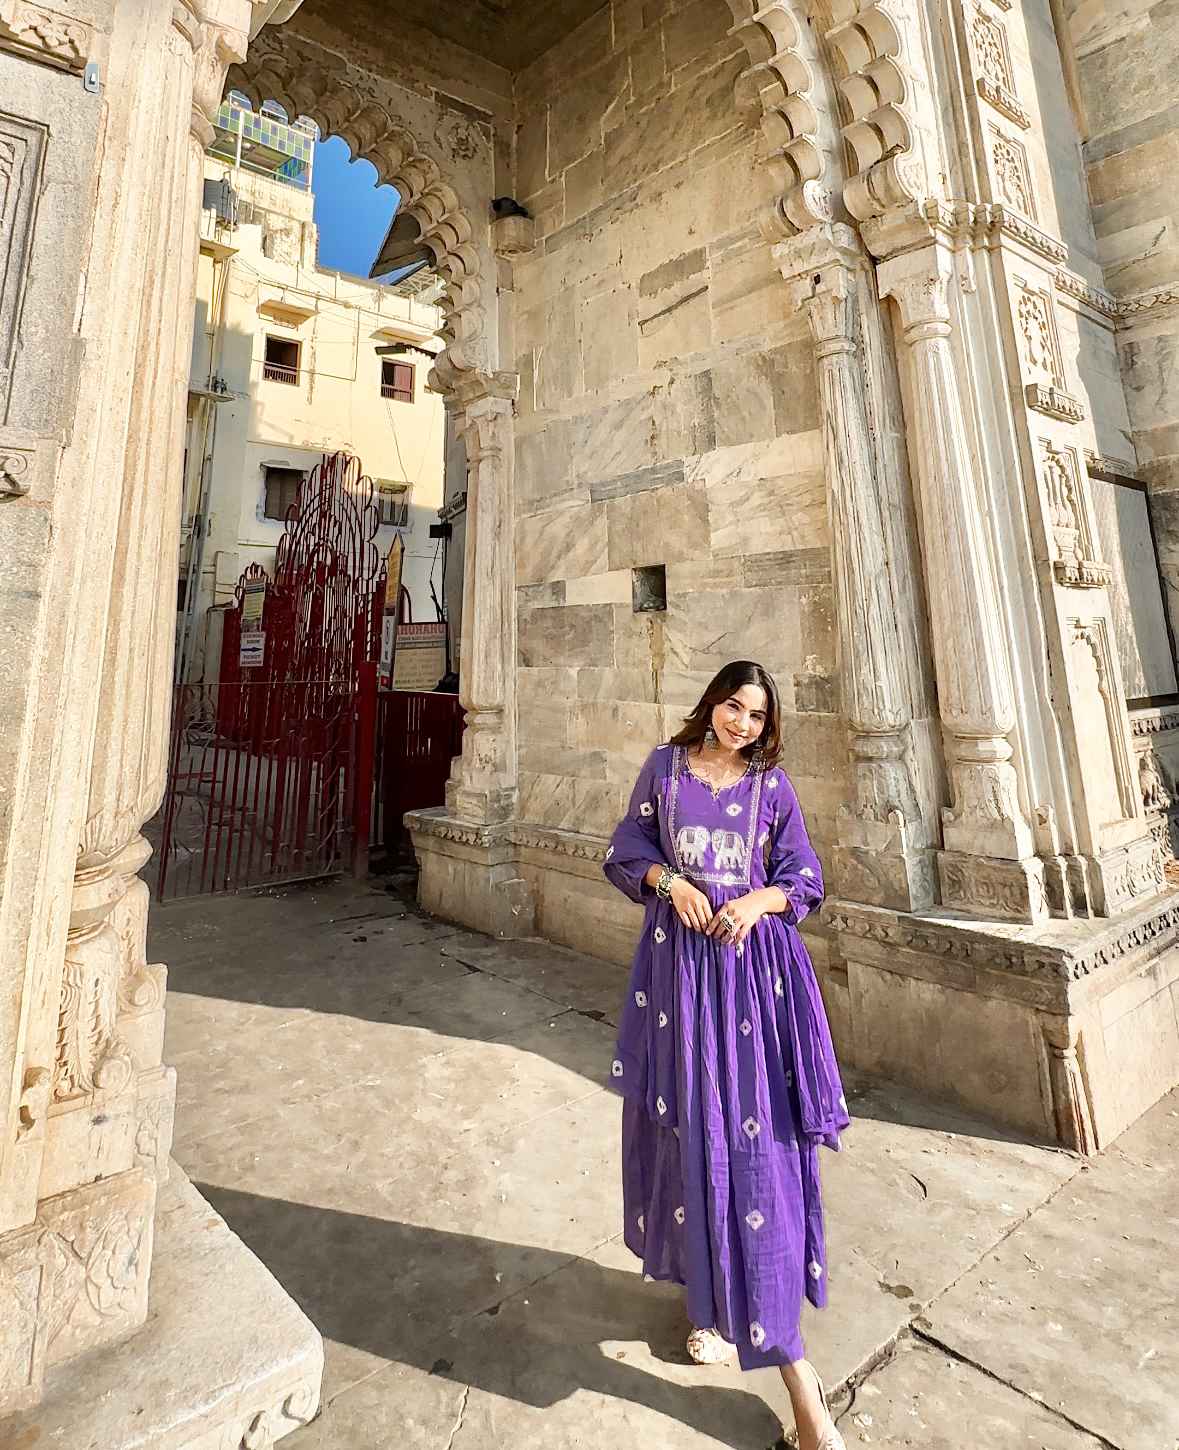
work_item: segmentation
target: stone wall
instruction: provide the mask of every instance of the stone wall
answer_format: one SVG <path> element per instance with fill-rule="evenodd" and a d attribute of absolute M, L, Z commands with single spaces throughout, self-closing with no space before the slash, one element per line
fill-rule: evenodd
<path fill-rule="evenodd" d="M 1105 284 L 1117 299 L 1119 354 L 1137 460 L 1151 488 L 1162 570 L 1167 583 L 1172 626 L 1179 617 L 1179 395 L 1172 380 L 1179 355 L 1179 205 L 1174 179 L 1179 161 L 1179 117 L 1174 78 L 1179 48 L 1179 19 L 1172 4 L 1139 0 L 1114 8 L 1072 2 L 1066 6 L 1076 58 L 1085 159 L 1093 219 Z"/>
<path fill-rule="evenodd" d="M 645 753 L 675 730 L 714 672 L 731 658 L 754 657 L 775 673 L 782 693 L 787 760 L 820 847 L 828 841 L 845 788 L 846 736 L 838 711 L 829 539 L 812 342 L 804 318 L 793 311 L 756 217 L 770 199 L 770 176 L 758 159 L 758 133 L 738 108 L 733 83 L 749 57 L 727 33 L 732 18 L 719 0 L 638 4 L 617 0 L 517 77 L 516 192 L 536 220 L 536 250 L 515 262 L 515 366 L 521 378 L 515 448 L 520 820 L 599 835 L 613 828 Z M 666 567 L 666 612 L 634 612 L 631 570 L 657 564 Z"/>

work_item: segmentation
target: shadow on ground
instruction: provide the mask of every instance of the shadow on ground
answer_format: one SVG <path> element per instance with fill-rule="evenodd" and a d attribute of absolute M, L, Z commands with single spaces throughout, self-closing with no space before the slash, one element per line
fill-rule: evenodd
<path fill-rule="evenodd" d="M 715 1386 L 687 1386 L 654 1376 L 626 1362 L 626 1349 L 610 1351 L 610 1342 L 633 1341 L 636 1325 L 644 1325 L 652 1355 L 663 1362 L 682 1360 L 685 1323 L 677 1294 L 645 1284 L 635 1272 L 565 1254 L 269 1198 L 201 1183 L 195 1185 L 287 1289 L 328 1340 L 538 1409 L 547 1409 L 580 1390 L 649 1408 L 733 1450 L 774 1441 L 781 1427 L 757 1394 Z M 473 1316 L 451 1319 L 454 1302 L 476 1298 L 521 1260 L 527 1260 L 530 1285 Z"/>

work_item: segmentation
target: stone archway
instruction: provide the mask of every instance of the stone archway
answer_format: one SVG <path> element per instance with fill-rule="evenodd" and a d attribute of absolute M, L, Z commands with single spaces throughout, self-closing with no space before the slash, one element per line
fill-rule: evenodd
<path fill-rule="evenodd" d="M 495 267 L 491 230 L 492 159 L 486 138 L 462 111 L 374 78 L 296 36 L 267 31 L 252 44 L 244 62 L 231 68 L 226 81 L 258 103 L 267 98 L 314 120 L 325 136 L 341 136 L 356 157 L 374 165 L 379 183 L 394 186 L 401 198 L 398 212 L 414 220 L 444 282 L 442 341 L 431 375 L 431 385 L 444 396 L 466 450 L 468 504 L 465 542 L 460 697 L 468 715 L 462 755 L 455 763 L 447 798 L 452 814 L 479 826 L 509 819 L 514 806 L 514 634 L 510 597 L 513 563 L 512 532 L 502 521 L 511 514 L 512 424 L 516 379 L 497 369 L 498 342 Z"/>

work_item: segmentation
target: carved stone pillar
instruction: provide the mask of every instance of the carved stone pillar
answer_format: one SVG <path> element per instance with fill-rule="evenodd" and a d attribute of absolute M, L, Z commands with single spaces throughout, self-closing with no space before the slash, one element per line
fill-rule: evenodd
<path fill-rule="evenodd" d="M 161 6 L 142 0 L 99 0 L 84 16 L 0 1 L 0 65 L 7 116 L 0 159 L 15 162 L 0 217 L 0 250 L 15 264 L 0 282 L 0 441 L 8 474 L 10 436 L 19 424 L 21 495 L 7 504 L 0 545 L 20 594 L 3 578 L 4 609 L 18 633 L 0 689 L 0 874 L 0 1254 L 0 1414 L 41 1401 L 45 1368 L 126 1335 L 146 1318 L 158 1186 L 167 1171 L 174 1077 L 162 1064 L 164 971 L 145 962 L 148 888 L 136 878 L 149 853 L 139 829 L 161 798 L 168 731 L 179 486 L 203 158 L 227 63 L 243 54 L 253 15 L 248 0 L 193 0 Z M 93 207 L 68 207 L 63 199 L 89 196 Z"/>
<path fill-rule="evenodd" d="M 840 677 L 844 711 L 850 724 L 855 800 L 840 810 L 834 874 L 836 891 L 853 899 L 907 911 L 931 907 L 935 897 L 932 861 L 911 768 L 911 710 L 884 511 L 885 501 L 865 408 L 865 367 L 861 349 L 857 285 L 866 262 L 848 226 L 821 226 L 775 247 L 775 257 L 796 303 L 806 313 L 815 341 L 839 631 Z"/>
<path fill-rule="evenodd" d="M 1033 856 L 1033 835 L 1021 807 L 1009 736 L 1015 725 L 1015 710 L 999 596 L 979 490 L 976 483 L 952 349 L 949 289 L 954 273 L 953 252 L 940 238 L 882 262 L 877 269 L 881 292 L 894 298 L 899 311 L 908 363 L 908 409 L 920 498 L 921 522 L 940 711 L 953 806 L 943 812 L 944 850 L 938 859 L 944 905 L 1027 921 L 1040 921 L 1046 914 L 1042 863 Z"/>
<path fill-rule="evenodd" d="M 465 822 L 492 825 L 511 819 L 516 802 L 514 549 L 513 544 L 513 417 L 517 378 L 509 373 L 469 378 L 455 388 L 468 468 L 459 696 L 467 714 L 462 756 L 455 760 L 447 790 L 447 811 Z"/>

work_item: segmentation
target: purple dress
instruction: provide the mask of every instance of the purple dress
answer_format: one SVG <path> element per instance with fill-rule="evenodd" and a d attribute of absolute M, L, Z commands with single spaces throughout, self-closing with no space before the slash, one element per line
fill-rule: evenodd
<path fill-rule="evenodd" d="M 623 1096 L 624 1239 L 651 1278 L 682 1284 L 693 1325 L 716 1329 L 737 1347 L 743 1369 L 788 1363 L 803 1357 L 800 1320 L 804 1295 L 818 1307 L 826 1303 L 826 1266 L 818 1157 L 820 1144 L 835 1148 L 849 1121 L 822 999 L 797 923 L 823 899 L 822 878 L 793 787 L 783 769 L 751 767 L 743 779 L 717 792 L 692 772 L 683 748 L 660 745 L 641 770 L 626 816 L 613 834 L 604 869 L 609 881 L 647 909 L 621 1019 L 610 1085 Z M 739 949 L 683 926 L 672 903 L 660 901 L 643 879 L 651 864 L 672 864 L 708 896 L 714 908 L 766 885 L 781 886 L 791 903 L 786 913 L 765 915 Z"/>

